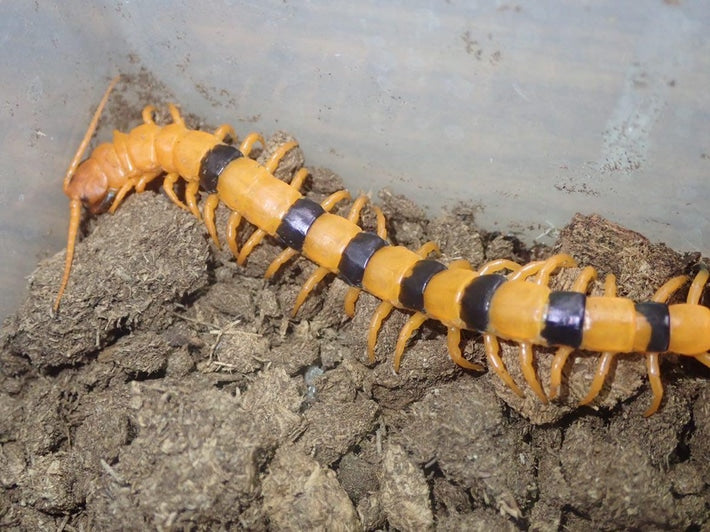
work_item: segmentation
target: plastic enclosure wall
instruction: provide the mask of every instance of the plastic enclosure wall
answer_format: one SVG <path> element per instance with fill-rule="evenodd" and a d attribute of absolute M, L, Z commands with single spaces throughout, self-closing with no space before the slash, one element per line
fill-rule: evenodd
<path fill-rule="evenodd" d="M 117 93 L 133 106 L 131 127 L 138 124 L 140 108 L 154 96 L 174 101 L 209 124 L 232 122 L 240 132 L 286 130 L 298 136 L 310 165 L 329 167 L 341 175 L 352 190 L 376 191 L 386 186 L 434 209 L 463 200 L 482 205 L 478 221 L 486 229 L 518 233 L 529 241 L 564 225 L 575 212 L 596 212 L 676 248 L 710 253 L 710 119 L 710 11 L 705 2 L 542 2 L 338 1 L 284 2 L 280 0 L 205 2 L 104 2 L 76 0 L 72 2 L 6 2 L 0 3 L 1 83 L 0 255 L 1 318 L 20 302 L 27 276 L 38 260 L 64 248 L 69 205 L 61 190 L 61 178 L 108 80 L 117 73 L 134 74 L 143 71 L 169 89 L 153 94 L 143 86 L 120 86 Z M 103 122 L 97 138 L 108 141 L 113 124 Z"/>

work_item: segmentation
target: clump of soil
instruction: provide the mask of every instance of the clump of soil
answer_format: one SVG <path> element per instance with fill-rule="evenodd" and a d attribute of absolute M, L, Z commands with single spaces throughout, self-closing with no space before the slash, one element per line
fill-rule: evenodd
<path fill-rule="evenodd" d="M 316 267 L 302 258 L 290 262 L 271 283 L 262 274 L 281 248 L 268 238 L 250 256 L 246 267 L 237 266 L 229 250 L 215 248 L 201 223 L 157 193 L 130 196 L 114 216 L 97 217 L 78 246 L 70 282 L 58 315 L 49 313 L 63 268 L 63 252 L 42 263 L 31 277 L 28 300 L 4 324 L 0 339 L 0 526 L 28 529 L 244 528 L 249 529 L 419 530 L 707 528 L 710 499 L 710 374 L 696 362 L 663 356 L 664 403 L 656 416 L 641 417 L 651 398 L 642 356 L 619 356 L 594 407 L 576 408 L 587 391 L 600 354 L 574 353 L 566 366 L 562 398 L 544 406 L 526 386 L 520 372 L 517 345 L 501 343 L 504 364 L 527 394 L 519 398 L 493 374 L 464 371 L 448 360 L 445 329 L 429 321 L 408 347 L 398 375 L 392 369 L 393 346 L 407 315 L 396 312 L 384 323 L 377 346 L 377 363 L 368 363 L 365 335 L 378 300 L 362 293 L 353 319 L 346 319 L 341 306 L 347 287 L 337 279 L 321 283 L 294 319 L 290 314 L 297 292 Z M 465 257 L 475 266 L 497 257 L 525 261 L 561 250 L 618 278 L 620 295 L 647 300 L 656 288 L 695 261 L 595 216 L 576 216 L 561 233 L 555 249 L 526 250 L 513 238 L 485 233 L 475 227 L 472 208 L 460 206 L 433 220 L 404 198 L 382 192 L 379 199 L 394 242 L 416 248 L 431 239 L 441 243 L 444 262 Z M 319 200 L 343 186 L 336 175 L 316 169 L 307 186 L 309 196 Z M 465 357 L 486 365 L 480 335 L 464 334 Z M 546 390 L 553 350 L 536 348 L 536 370 Z M 279 168 L 286 179 L 304 162 L 296 149 Z M 554 288 L 569 287 L 579 269 L 567 269 L 554 277 Z M 269 142 L 262 159 L 287 137 L 280 134 Z M 228 213 L 221 207 L 217 224 L 223 235 Z M 363 226 L 374 228 L 375 216 L 366 213 Z M 252 230 L 242 229 L 241 245 Z"/>

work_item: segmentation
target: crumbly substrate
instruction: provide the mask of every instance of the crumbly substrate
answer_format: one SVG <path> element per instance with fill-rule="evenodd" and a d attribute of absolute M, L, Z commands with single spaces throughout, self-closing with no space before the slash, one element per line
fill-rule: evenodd
<path fill-rule="evenodd" d="M 293 319 L 290 314 L 297 292 L 315 267 L 302 258 L 292 262 L 270 283 L 261 276 L 280 248 L 272 240 L 263 243 L 240 268 L 227 249 L 216 250 L 202 225 L 160 194 L 132 195 L 114 216 L 98 216 L 77 248 L 72 276 L 58 316 L 49 315 L 63 266 L 63 252 L 42 263 L 31 277 L 28 300 L 4 324 L 0 340 L 0 526 L 30 529 L 248 528 L 253 529 L 422 530 L 708 528 L 710 492 L 710 372 L 695 361 L 664 356 L 662 367 L 666 396 L 659 412 L 647 420 L 641 416 L 651 397 L 641 356 L 620 356 L 594 408 L 576 408 L 589 386 L 600 354 L 578 353 L 569 358 L 560 401 L 543 406 L 523 382 L 516 345 L 502 343 L 504 362 L 527 396 L 519 399 L 494 374 L 463 371 L 449 360 L 443 327 L 429 321 L 406 350 L 399 375 L 392 370 L 394 343 L 407 315 L 396 311 L 381 328 L 374 367 L 366 361 L 366 331 L 378 301 L 363 293 L 353 320 L 346 319 L 341 303 L 347 287 L 337 279 L 322 284 Z M 512 237 L 482 233 L 474 224 L 475 207 L 459 206 L 431 221 L 410 201 L 384 191 L 374 200 L 383 207 L 393 241 L 414 248 L 431 239 L 441 244 L 444 262 L 466 257 L 475 266 L 496 257 L 524 261 L 559 251 L 571 253 L 581 263 L 617 275 L 621 294 L 642 301 L 694 261 L 596 216 L 577 216 L 561 231 L 555 248 L 525 249 Z M 314 170 L 307 194 L 317 200 L 342 187 L 338 177 L 325 170 Z M 486 365 L 480 336 L 464 334 L 466 357 Z M 536 349 L 536 369 L 546 388 L 553 350 Z M 578 269 L 554 276 L 554 288 L 569 287 Z M 279 170 L 287 175 L 303 162 L 297 152 Z M 223 235 L 227 211 L 218 211 L 218 228 Z M 286 138 L 281 134 L 270 141 L 266 151 Z M 366 214 L 364 224 L 373 228 L 375 217 Z"/>

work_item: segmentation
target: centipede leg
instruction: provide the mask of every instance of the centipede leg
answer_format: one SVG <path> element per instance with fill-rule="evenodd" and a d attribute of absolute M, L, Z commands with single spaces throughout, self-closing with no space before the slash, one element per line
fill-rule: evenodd
<path fill-rule="evenodd" d="M 549 393 L 549 399 L 553 400 L 558 398 L 561 387 L 562 375 L 563 369 L 569 357 L 574 351 L 574 347 L 562 346 L 557 349 L 551 365 L 551 379 Z"/>
<path fill-rule="evenodd" d="M 137 192 L 140 193 L 144 192 L 147 185 L 153 180 L 161 174 L 161 170 L 144 174 L 137 179 L 133 178 L 126 181 L 116 194 L 108 212 L 113 214 L 124 200 L 126 195 L 133 189 Z"/>
<path fill-rule="evenodd" d="M 215 130 L 213 134 L 219 141 L 223 142 L 227 135 L 233 139 L 238 138 L 234 129 L 231 125 L 227 124 L 222 124 Z"/>
<path fill-rule="evenodd" d="M 483 335 L 486 354 L 490 366 L 499 377 L 518 395 L 522 397 L 523 393 L 511 377 L 499 355 L 499 344 L 497 339 L 494 335 L 488 334 Z M 513 261 L 505 259 L 497 259 L 484 264 L 478 271 L 479 275 L 489 274 L 503 270 L 510 270 L 513 272 L 519 272 L 523 267 Z M 464 259 L 460 259 L 449 264 L 449 269 L 472 269 L 470 263 Z M 452 341 L 451 334 L 448 337 L 449 351 L 453 360 L 457 352 L 460 357 L 460 350 L 456 341 L 456 351 L 452 351 Z M 542 267 L 542 263 L 536 264 L 534 268 L 528 268 L 529 275 L 536 273 L 539 268 Z M 467 364 L 478 367 L 469 367 L 463 364 L 458 364 L 469 369 L 481 370 L 481 367 L 466 361 Z"/>
<path fill-rule="evenodd" d="M 109 213 L 113 214 L 124 199 L 127 194 L 134 188 L 136 183 L 135 179 L 128 179 L 115 195 L 114 199 L 108 211 Z"/>
<path fill-rule="evenodd" d="M 143 193 L 149 183 L 159 176 L 163 173 L 159 170 L 159 171 L 143 174 L 138 180 L 135 185 L 135 189 L 137 193 Z"/>
<path fill-rule="evenodd" d="M 534 275 L 538 273 L 545 263 L 544 261 L 535 261 L 526 264 L 522 266 L 514 272 L 510 274 L 509 279 L 512 280 L 525 280 Z"/>
<path fill-rule="evenodd" d="M 616 354 L 615 352 L 604 352 L 599 361 L 598 366 L 593 379 L 592 384 L 588 393 L 584 398 L 580 400 L 579 405 L 586 405 L 592 402 L 599 394 L 602 388 Z"/>
<path fill-rule="evenodd" d="M 265 279 L 269 279 L 273 277 L 285 263 L 295 256 L 298 255 L 298 251 L 291 248 L 286 248 L 272 261 L 266 270 L 264 276 Z"/>
<path fill-rule="evenodd" d="M 292 317 L 296 315 L 299 309 L 313 289 L 330 273 L 328 269 L 323 267 L 318 267 L 314 272 L 307 280 L 302 287 L 296 299 L 292 313 Z"/>
<path fill-rule="evenodd" d="M 521 396 L 523 395 L 519 388 L 507 371 L 502 361 L 499 356 L 499 345 L 496 337 L 492 335 L 484 334 L 484 342 L 487 358 L 491 366 L 500 378 L 517 394 Z M 515 262 L 505 259 L 498 259 L 487 263 L 482 266 L 478 273 L 481 274 L 488 274 L 506 269 L 516 272 L 522 267 Z M 481 370 L 481 367 L 466 361 L 467 364 L 479 367 L 470 367 L 464 364 L 459 363 L 458 360 L 463 360 L 459 346 L 459 341 L 455 341 L 455 349 L 451 350 L 454 343 L 451 330 L 450 328 L 447 340 L 450 355 L 455 362 L 460 365 L 469 369 Z M 464 259 L 459 259 L 449 264 L 449 269 L 472 269 L 470 263 Z M 457 336 L 460 338 L 460 331 Z"/>
<path fill-rule="evenodd" d="M 551 367 L 550 387 L 548 396 L 551 400 L 557 398 L 560 392 L 562 377 L 562 372 L 568 358 L 575 348 L 564 346 L 557 348 Z M 573 284 L 571 291 L 583 293 L 587 292 L 589 284 L 592 280 L 596 279 L 597 274 L 595 269 L 590 266 L 586 266 L 582 271 Z"/>
<path fill-rule="evenodd" d="M 310 174 L 307 168 L 300 168 L 296 173 L 290 182 L 291 187 L 295 188 L 296 190 L 300 190 L 304 183 L 306 179 Z"/>
<path fill-rule="evenodd" d="M 694 358 L 706 366 L 710 368 L 710 353 L 706 352 L 695 356 Z"/>
<path fill-rule="evenodd" d="M 178 124 L 179 125 L 185 126 L 185 123 L 178 109 L 174 104 L 170 103 L 168 105 L 169 112 L 174 123 Z"/>
<path fill-rule="evenodd" d="M 435 254 L 436 255 L 440 254 L 440 249 L 437 243 L 433 241 L 428 241 L 420 247 L 416 252 L 420 257 L 425 258 L 431 254 Z"/>
<path fill-rule="evenodd" d="M 502 360 L 499 355 L 499 344 L 497 338 L 491 334 L 483 334 L 484 344 L 486 354 L 489 365 L 498 376 L 517 395 L 524 398 L 524 395 L 522 391 L 514 381 L 508 372 Z"/>
<path fill-rule="evenodd" d="M 198 220 L 202 221 L 202 217 L 197 206 L 197 197 L 199 193 L 199 186 L 200 186 L 198 181 L 189 181 L 185 189 L 185 196 L 186 202 L 190 211 Z"/>
<path fill-rule="evenodd" d="M 646 359 L 648 376 L 653 395 L 653 399 L 651 404 L 648 409 L 643 413 L 644 417 L 648 417 L 656 412 L 660 406 L 663 396 L 663 388 L 660 371 L 659 360 L 659 353 L 649 353 Z"/>
<path fill-rule="evenodd" d="M 142 119 L 145 124 L 155 124 L 153 116 L 155 110 L 154 106 L 150 105 L 147 105 L 142 111 Z"/>
<path fill-rule="evenodd" d="M 248 256 L 250 255 L 253 250 L 263 239 L 267 234 L 263 229 L 256 229 L 249 237 L 240 251 L 237 257 L 237 263 L 240 265 L 244 265 Z"/>
<path fill-rule="evenodd" d="M 558 254 L 551 257 L 544 262 L 538 273 L 536 280 L 535 279 L 536 284 L 545 286 L 549 285 L 549 278 L 552 273 L 558 269 L 564 267 L 576 267 L 577 265 L 576 261 L 569 254 Z"/>
<path fill-rule="evenodd" d="M 354 287 L 350 287 L 347 292 L 344 299 L 344 310 L 347 316 L 351 318 L 354 316 L 356 304 L 360 294 L 361 289 Z"/>
<path fill-rule="evenodd" d="M 527 268 L 529 265 L 522 267 L 512 274 L 511 278 L 519 278 L 524 279 L 537 270 L 537 275 L 535 284 L 548 286 L 550 275 L 556 270 L 561 267 L 572 267 L 576 266 L 576 262 L 570 255 L 564 254 L 559 254 L 551 257 L 538 266 L 537 264 L 533 267 Z M 547 398 L 541 385 L 537 377 L 533 364 L 534 355 L 532 343 L 528 342 L 521 342 L 519 351 L 520 361 L 525 379 L 534 392 L 543 403 L 547 403 Z"/>
<path fill-rule="evenodd" d="M 215 224 L 215 212 L 219 202 L 219 194 L 210 194 L 205 201 L 203 209 L 204 222 L 211 237 L 214 243 L 218 249 L 221 249 L 221 245 L 219 241 Z"/>
<path fill-rule="evenodd" d="M 390 314 L 394 307 L 391 303 L 384 301 L 383 300 L 377 308 L 372 317 L 368 331 L 368 339 L 367 346 L 369 362 L 374 364 L 375 358 L 375 348 L 379 331 L 383 322 Z"/>
<path fill-rule="evenodd" d="M 579 405 L 586 405 L 592 402 L 599 394 L 603 386 L 615 356 L 618 353 L 612 352 L 604 352 L 599 362 L 588 394 L 580 401 Z M 613 274 L 609 274 L 605 279 L 604 297 L 615 297 L 617 292 L 616 279 Z"/>
<path fill-rule="evenodd" d="M 163 183 L 163 188 L 166 194 L 172 202 L 182 209 L 186 211 L 190 210 L 177 196 L 174 190 L 174 187 L 179 178 L 179 174 L 175 173 L 168 173 L 165 177 Z"/>
<path fill-rule="evenodd" d="M 449 327 L 447 333 L 447 346 L 450 357 L 454 363 L 466 369 L 477 371 L 483 371 L 484 368 L 478 364 L 472 363 L 463 357 L 460 347 L 461 337 L 461 329 L 454 327 Z"/>
<path fill-rule="evenodd" d="M 478 271 L 479 275 L 484 275 L 489 274 L 503 270 L 508 269 L 506 270 L 517 271 L 522 267 L 517 263 L 507 259 L 498 259 L 489 262 L 483 265 Z"/>
<path fill-rule="evenodd" d="M 238 235 L 238 227 L 242 220 L 242 216 L 237 212 L 233 211 L 230 215 L 228 222 L 227 229 L 227 241 L 230 248 L 235 258 L 238 258 L 239 252 L 237 241 Z"/>
<path fill-rule="evenodd" d="M 412 335 L 428 318 L 426 315 L 420 312 L 417 312 L 411 316 L 400 331 L 396 345 L 394 363 L 393 363 L 395 372 L 398 372 L 403 354 L 407 343 Z"/>
<path fill-rule="evenodd" d="M 346 190 L 340 190 L 333 193 L 324 200 L 321 204 L 322 208 L 327 212 L 329 212 L 333 209 L 335 205 L 341 201 L 350 199 L 350 193 Z"/>
<path fill-rule="evenodd" d="M 697 305 L 699 302 L 706 284 L 710 275 L 707 269 L 702 268 L 696 275 L 689 289 L 687 297 L 687 303 Z"/>
<path fill-rule="evenodd" d="M 519 350 L 520 362 L 524 377 L 527 383 L 538 397 L 542 403 L 547 404 L 548 400 L 546 395 L 538 379 L 533 364 L 534 354 L 532 344 L 529 342 L 521 342 Z"/>
<path fill-rule="evenodd" d="M 652 298 L 652 301 L 664 303 L 679 289 L 688 281 L 688 276 L 683 275 L 672 278 L 658 289 Z"/>
<path fill-rule="evenodd" d="M 263 148 L 265 145 L 264 139 L 261 134 L 253 132 L 246 136 L 241 144 L 239 150 L 244 156 L 249 157 L 253 148 L 253 145 L 257 142 L 259 142 Z"/>
<path fill-rule="evenodd" d="M 386 219 L 381 209 L 377 206 L 373 206 L 373 210 L 376 216 L 376 234 L 383 239 L 387 239 L 388 234 L 386 227 Z M 438 246 L 436 249 L 438 250 Z"/>
<path fill-rule="evenodd" d="M 202 220 L 201 216 L 197 207 L 197 201 L 196 197 L 199 192 L 199 182 L 189 182 L 185 190 L 185 197 L 187 205 L 178 199 L 174 191 L 174 186 L 180 176 L 175 173 L 169 173 L 166 177 L 163 183 L 163 188 L 170 199 L 178 206 L 192 213 L 198 220 Z M 173 104 L 169 102 L 168 107 L 169 112 L 174 123 L 179 125 L 185 127 L 185 123 L 177 107 Z"/>
<path fill-rule="evenodd" d="M 277 168 L 279 164 L 285 155 L 292 149 L 298 146 L 298 143 L 294 141 L 290 141 L 283 144 L 273 153 L 264 166 L 268 171 L 269 173 L 273 174 Z"/>

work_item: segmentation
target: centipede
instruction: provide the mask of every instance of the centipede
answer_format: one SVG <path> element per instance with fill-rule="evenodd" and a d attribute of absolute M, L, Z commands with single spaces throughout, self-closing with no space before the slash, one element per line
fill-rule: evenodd
<path fill-rule="evenodd" d="M 599 275 L 592 266 L 582 267 L 569 290 L 552 290 L 550 277 L 564 268 L 578 268 L 576 260 L 566 253 L 522 264 L 506 259 L 492 260 L 476 268 L 463 259 L 446 264 L 429 257 L 440 252 L 436 243 L 428 242 L 415 251 L 388 241 L 385 215 L 375 205 L 376 229 L 372 232 L 363 230 L 359 222 L 368 197 L 358 196 L 345 216 L 332 212 L 336 204 L 351 197 L 346 190 L 337 191 L 318 203 L 300 192 L 309 172 L 301 167 L 288 183 L 273 176 L 285 154 L 298 145 L 295 141 L 282 144 L 263 165 L 250 157 L 255 143 L 265 144 L 262 135 L 250 132 L 237 147 L 234 127 L 224 123 L 211 133 L 188 128 L 175 105 L 167 105 L 173 122 L 163 126 L 154 123 L 152 105 L 142 109 L 142 124 L 125 134 L 115 130 L 112 143 L 102 143 L 80 164 L 117 78 L 107 88 L 64 178 L 64 190 L 70 200 L 70 220 L 64 271 L 53 309 L 57 311 L 69 279 L 82 206 L 94 214 L 115 211 L 130 191 L 141 193 L 151 181 L 163 175 L 163 188 L 171 201 L 203 221 L 210 237 L 217 247 L 222 246 L 214 219 L 219 204 L 230 210 L 225 240 L 240 266 L 265 238 L 270 237 L 284 248 L 266 269 L 265 278 L 272 278 L 293 258 L 300 255 L 317 266 L 295 297 L 293 316 L 326 276 L 337 276 L 349 286 L 344 301 L 344 314 L 353 318 L 360 293 L 367 292 L 380 301 L 370 320 L 367 336 L 367 358 L 375 363 L 375 349 L 382 324 L 395 309 L 410 314 L 395 343 L 393 366 L 397 372 L 409 340 L 428 319 L 444 325 L 448 354 L 454 363 L 467 370 L 479 372 L 485 368 L 464 358 L 461 347 L 461 334 L 464 329 L 481 335 L 488 367 L 519 397 L 525 392 L 512 378 L 500 355 L 500 340 L 517 344 L 523 378 L 542 404 L 559 398 L 564 367 L 575 350 L 599 353 L 598 364 L 587 394 L 579 405 L 591 404 L 602 390 L 615 357 L 636 352 L 644 356 L 652 394 L 651 404 L 643 415 L 650 416 L 660 408 L 664 392 L 660 368 L 660 355 L 674 354 L 693 358 L 710 368 L 710 309 L 702 302 L 710 274 L 702 263 L 695 274 L 675 276 L 656 290 L 650 301 L 637 302 L 618 295 L 615 275 L 605 276 L 602 295 L 589 295 L 590 285 Z M 552 361 L 548 394 L 544 390 L 535 371 L 535 346 L 556 348 Z M 244 222 L 255 228 L 240 249 L 239 230 Z M 184 202 L 178 198 L 174 188 L 179 179 L 185 183 Z M 684 302 L 675 302 L 677 293 L 689 283 Z"/>

